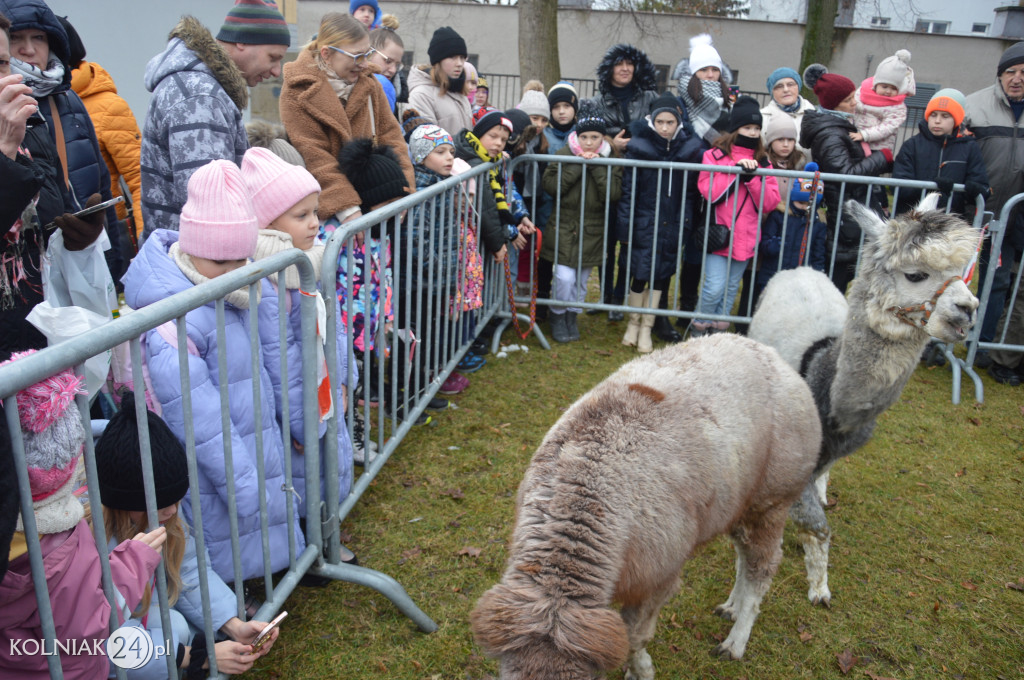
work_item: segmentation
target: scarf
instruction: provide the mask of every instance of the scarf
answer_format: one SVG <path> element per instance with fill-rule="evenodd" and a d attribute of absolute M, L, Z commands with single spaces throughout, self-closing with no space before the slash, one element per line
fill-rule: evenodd
<path fill-rule="evenodd" d="M 55 56 L 51 54 L 46 70 L 42 70 L 35 66 L 15 58 L 10 59 L 11 74 L 20 74 L 23 78 L 23 83 L 32 89 L 34 98 L 43 98 L 51 94 L 64 82 L 65 68 L 62 62 Z"/>
<path fill-rule="evenodd" d="M 327 64 L 322 58 L 318 52 L 316 58 L 317 67 L 326 75 L 328 83 L 344 106 L 354 86 L 354 83 L 349 83 L 338 76 Z"/>
<path fill-rule="evenodd" d="M 608 93 L 617 101 L 620 111 L 622 120 L 628 123 L 631 119 L 629 108 L 631 102 L 635 95 L 636 90 L 635 85 L 631 82 L 628 86 L 619 87 L 609 84 Z"/>
<path fill-rule="evenodd" d="M 851 113 L 844 112 L 833 110 L 825 109 L 820 106 L 816 107 L 818 112 L 821 113 L 831 115 L 845 121 L 850 121 L 854 115 Z"/>
<path fill-rule="evenodd" d="M 712 127 L 722 113 L 724 101 L 721 84 L 716 81 L 700 81 L 703 95 L 698 103 L 691 98 L 688 89 L 683 89 L 680 95 L 687 109 L 691 123 L 697 136 L 706 139 L 716 138 L 717 133 Z"/>
<path fill-rule="evenodd" d="M 737 136 L 733 143 L 736 146 L 754 151 L 756 150 L 760 141 L 760 137 L 754 138 L 747 137 L 743 135 L 737 135 Z"/>
<path fill-rule="evenodd" d="M 561 133 L 561 137 L 564 139 L 566 134 L 567 134 L 574 129 L 577 121 L 576 116 L 574 116 L 568 123 L 562 124 L 555 121 L 553 117 L 549 120 L 549 127 L 553 129 L 556 132 Z"/>
<path fill-rule="evenodd" d="M 782 105 L 777 101 L 775 101 L 776 106 L 782 111 L 790 114 L 795 113 L 799 111 L 803 102 L 803 98 L 798 97 L 796 101 L 792 104 L 788 105 Z"/>
<path fill-rule="evenodd" d="M 582 155 L 583 151 L 579 143 L 576 131 L 572 131 L 568 137 L 567 144 L 573 154 L 578 157 Z M 607 158 L 611 152 L 611 148 L 606 139 L 603 139 L 601 146 L 598 151 L 598 154 L 602 157 Z"/>
<path fill-rule="evenodd" d="M 889 96 L 884 96 L 879 94 L 873 90 L 873 77 L 864 80 L 859 89 L 859 97 L 862 104 L 869 106 L 882 108 L 903 105 L 907 95 L 906 93 Z"/>
<path fill-rule="evenodd" d="M 181 250 L 179 243 L 175 242 L 170 246 L 169 253 L 185 277 L 195 285 L 200 285 L 211 280 L 198 272 L 190 256 Z M 249 306 L 249 300 L 248 285 L 229 293 L 224 298 L 225 302 L 240 310 L 247 310 Z M 256 292 L 256 302 L 259 302 L 261 289 L 257 285 Z"/>
<path fill-rule="evenodd" d="M 479 158 L 485 162 L 494 163 L 494 167 L 489 171 L 489 185 L 495 199 L 499 215 L 505 224 L 514 224 L 510 209 L 504 193 L 501 172 L 501 156 L 495 157 L 489 156 L 477 137 L 470 130 L 463 130 L 467 142 L 476 153 Z"/>
<path fill-rule="evenodd" d="M 294 247 L 291 236 L 284 232 L 271 229 L 260 229 L 253 261 L 257 261 Z M 309 250 L 304 251 L 313 266 L 315 279 L 319 281 L 321 275 L 322 261 L 325 249 L 324 245 L 313 245 Z M 283 270 L 285 288 L 289 290 L 300 289 L 298 266 L 292 265 Z M 268 275 L 268 279 L 277 287 L 280 271 Z"/>
<path fill-rule="evenodd" d="M 5 234 L 0 235 L 4 245 L 0 252 L 0 310 L 7 310 L 13 308 L 17 299 L 25 300 L 24 294 L 20 289 L 20 285 L 23 281 L 28 286 L 34 288 L 40 284 L 29 281 L 28 271 L 37 272 L 41 271 L 41 256 L 39 262 L 33 262 L 27 249 L 29 238 L 34 242 L 35 250 L 41 254 L 45 249 L 44 238 L 36 208 L 39 198 L 37 193 L 29 202 L 20 216 Z M 31 155 L 27 149 L 19 147 L 17 153 L 31 160 Z"/>
<path fill-rule="evenodd" d="M 466 80 L 466 73 L 464 70 L 459 78 L 454 78 L 448 77 L 448 82 L 449 84 L 448 91 L 454 94 L 462 94 L 465 88 Z"/>

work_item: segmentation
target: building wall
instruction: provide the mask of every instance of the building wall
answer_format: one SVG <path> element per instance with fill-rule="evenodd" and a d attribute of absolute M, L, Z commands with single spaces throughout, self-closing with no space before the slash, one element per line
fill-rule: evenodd
<path fill-rule="evenodd" d="M 852 26 L 859 28 L 871 28 L 872 17 L 886 17 L 890 19 L 889 29 L 896 31 L 914 31 L 918 19 L 950 22 L 950 34 L 971 35 L 973 23 L 989 24 L 989 36 L 995 35 L 991 30 L 995 18 L 994 9 L 1001 6 L 1016 4 L 1015 0 L 973 0 L 966 2 L 959 0 L 915 0 L 911 3 L 906 0 L 862 0 L 855 5 Z M 803 22 L 805 17 L 806 0 L 751 0 L 749 19 L 780 22 Z"/>

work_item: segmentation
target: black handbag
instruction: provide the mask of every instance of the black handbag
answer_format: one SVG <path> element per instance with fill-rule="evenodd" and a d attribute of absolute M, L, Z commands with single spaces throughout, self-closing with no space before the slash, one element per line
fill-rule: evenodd
<path fill-rule="evenodd" d="M 705 246 L 704 249 L 706 253 L 713 253 L 726 247 L 729 242 L 731 231 L 727 226 L 708 220 L 701 220 L 695 233 L 696 243 L 701 246 Z"/>

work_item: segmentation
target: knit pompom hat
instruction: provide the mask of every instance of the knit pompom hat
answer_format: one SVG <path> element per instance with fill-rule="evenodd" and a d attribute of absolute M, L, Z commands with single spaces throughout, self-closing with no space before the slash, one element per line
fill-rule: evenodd
<path fill-rule="evenodd" d="M 423 117 L 415 108 L 406 108 L 402 116 L 402 120 L 401 124 L 403 132 L 403 136 L 408 144 L 413 132 L 422 125 L 433 124 L 431 121 Z"/>
<path fill-rule="evenodd" d="M 40 534 L 60 533 L 73 527 L 85 516 L 82 504 L 73 494 L 76 464 L 86 442 L 80 414 L 74 403 L 76 394 L 86 394 L 84 379 L 75 375 L 70 369 L 66 369 L 19 392 L 16 397 L 37 529 Z M 36 350 L 14 353 L 3 365 L 33 354 Z M 18 531 L 25 530 L 19 516 Z"/>
<path fill-rule="evenodd" d="M 478 89 L 482 89 L 489 92 L 489 86 L 487 81 L 485 77 L 478 75 L 477 79 L 478 83 Z"/>
<path fill-rule="evenodd" d="M 817 182 L 812 178 L 798 179 L 793 181 L 790 192 L 789 201 L 810 202 L 812 193 L 817 193 L 819 202 L 823 194 L 823 182 L 819 180 Z M 814 162 L 808 162 L 802 171 L 813 173 L 819 171 L 819 166 Z"/>
<path fill-rule="evenodd" d="M 440 63 L 445 58 L 456 56 L 467 57 L 468 51 L 464 39 L 453 29 L 449 25 L 435 29 L 428 47 L 428 54 L 429 60 L 432 65 Z"/>
<path fill-rule="evenodd" d="M 134 396 L 130 391 L 122 399 L 120 411 L 113 416 L 96 444 L 95 453 L 99 487 L 102 505 L 113 509 L 129 511 L 145 511 L 146 507 L 139 435 Z M 188 490 L 188 469 L 186 453 L 181 443 L 163 420 L 153 412 L 146 410 L 147 418 L 157 510 L 174 505 L 182 499 Z"/>
<path fill-rule="evenodd" d="M 873 85 L 887 84 L 897 88 L 900 94 L 915 94 L 916 88 L 913 72 L 909 65 L 911 58 L 911 53 L 904 49 L 900 49 L 894 55 L 887 57 L 881 61 L 876 69 L 873 79 Z"/>
<path fill-rule="evenodd" d="M 494 108 L 486 107 L 481 109 L 476 113 L 480 114 L 475 123 L 472 129 L 473 135 L 479 139 L 491 129 L 500 125 L 505 127 L 509 131 L 510 135 L 514 134 L 514 126 L 512 121 L 504 112 Z"/>
<path fill-rule="evenodd" d="M 767 88 L 769 93 L 773 91 L 776 84 L 782 79 L 789 78 L 795 80 L 798 89 L 803 88 L 802 80 L 799 74 L 794 69 L 787 67 L 781 67 L 774 70 L 768 77 L 766 81 Z"/>
<path fill-rule="evenodd" d="M 577 135 L 587 132 L 597 132 L 602 135 L 606 134 L 607 125 L 605 120 L 601 117 L 597 109 L 588 103 L 580 107 L 577 121 L 576 130 Z"/>
<path fill-rule="evenodd" d="M 790 116 L 785 114 L 775 113 L 764 127 L 764 134 L 766 146 L 778 139 L 798 139 L 798 132 L 795 120 Z"/>
<path fill-rule="evenodd" d="M 290 46 L 291 38 L 287 23 L 273 0 L 236 0 L 234 7 L 228 13 L 223 24 L 215 39 L 227 43 L 238 43 L 258 45 L 268 44 Z"/>
<path fill-rule="evenodd" d="M 406 196 L 409 192 L 408 181 L 396 155 L 390 147 L 379 145 L 375 146 L 370 138 L 359 138 L 344 145 L 338 157 L 340 170 L 349 180 L 361 199 L 360 209 L 364 215 L 373 209 L 391 201 Z"/>
<path fill-rule="evenodd" d="M 454 142 L 452 136 L 442 128 L 433 124 L 426 124 L 416 128 L 410 137 L 409 146 L 410 158 L 414 164 L 421 164 L 431 152 L 438 147 L 446 144 L 454 147 Z"/>
<path fill-rule="evenodd" d="M 247 150 L 241 163 L 241 174 L 251 197 L 259 229 L 267 228 L 271 223 L 297 203 L 311 194 L 322 191 L 317 181 L 305 168 L 290 164 L 268 149 L 255 147 Z"/>
<path fill-rule="evenodd" d="M 730 112 L 729 117 L 729 122 L 727 128 L 727 132 L 734 132 L 740 128 L 747 125 L 754 125 L 761 126 L 763 118 L 760 110 L 760 106 L 756 99 L 748 96 L 742 96 L 737 99 Z"/>
<path fill-rule="evenodd" d="M 828 110 L 833 110 L 856 90 L 856 85 L 847 77 L 837 74 L 830 73 L 823 64 L 811 64 L 804 70 L 803 79 L 805 84 L 813 90 L 822 108 Z"/>
<path fill-rule="evenodd" d="M 530 90 L 525 92 L 517 108 L 531 116 L 535 115 L 550 119 L 550 107 L 548 98 L 541 92 Z"/>
<path fill-rule="evenodd" d="M 251 258 L 255 250 L 258 233 L 258 222 L 249 193 L 239 168 L 230 161 L 217 159 L 199 168 L 189 179 L 186 200 L 179 219 L 179 246 L 184 253 L 193 256 L 213 260 L 237 260 Z"/>
<path fill-rule="evenodd" d="M 963 93 L 958 90 L 951 88 L 943 88 L 935 93 L 929 101 L 926 107 L 925 114 L 925 119 L 927 119 L 933 111 L 942 111 L 948 113 L 953 117 L 955 124 L 955 128 L 959 128 L 963 121 L 965 116 L 965 109 L 966 99 Z"/>
<path fill-rule="evenodd" d="M 689 67 L 692 74 L 696 74 L 701 69 L 711 66 L 717 67 L 721 70 L 725 70 L 724 64 L 718 52 L 713 46 L 712 37 L 708 34 L 704 33 L 690 38 L 689 42 L 690 46 Z"/>
<path fill-rule="evenodd" d="M 548 100 L 549 108 L 553 108 L 557 103 L 564 102 L 569 104 L 573 109 L 578 111 L 579 105 L 579 97 L 576 89 L 570 82 L 564 81 L 560 81 L 551 87 L 548 91 Z"/>

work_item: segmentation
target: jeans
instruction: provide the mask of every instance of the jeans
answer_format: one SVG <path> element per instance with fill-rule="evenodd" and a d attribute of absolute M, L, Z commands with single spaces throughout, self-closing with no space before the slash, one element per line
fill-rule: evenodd
<path fill-rule="evenodd" d="M 702 314 L 712 314 L 719 315 L 731 313 L 743 274 L 749 262 L 736 260 L 725 256 L 708 254 L 705 263 L 705 275 L 700 298 L 699 309 Z M 708 319 L 698 319 L 704 323 L 710 323 Z"/>
<path fill-rule="evenodd" d="M 560 264 L 554 267 L 554 299 L 564 302 L 582 302 L 586 294 L 588 280 L 593 267 L 585 267 L 580 270 Z M 582 312 L 582 308 L 576 307 L 570 307 L 552 306 L 551 313 L 560 314 L 569 311 L 578 313 Z"/>

